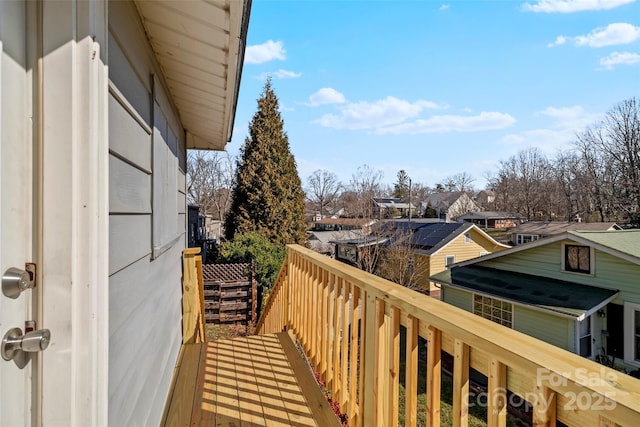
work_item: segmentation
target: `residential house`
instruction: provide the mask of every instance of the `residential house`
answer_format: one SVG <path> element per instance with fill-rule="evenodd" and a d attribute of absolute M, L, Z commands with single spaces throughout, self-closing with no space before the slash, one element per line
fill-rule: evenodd
<path fill-rule="evenodd" d="M 415 211 L 415 206 L 409 203 L 403 201 L 399 198 L 372 198 L 372 216 L 380 219 L 385 218 L 408 217 L 411 211 L 412 215 Z"/>
<path fill-rule="evenodd" d="M 430 278 L 441 285 L 443 301 L 577 354 L 593 359 L 601 353 L 615 356 L 618 366 L 633 370 L 640 368 L 640 288 L 638 280 L 640 276 L 640 230 L 618 231 L 571 231 L 522 245 L 477 259 L 460 263 Z"/>
<path fill-rule="evenodd" d="M 335 231 L 358 230 L 368 233 L 370 230 L 371 226 L 378 221 L 374 219 L 358 218 L 325 218 L 313 222 L 312 227 L 312 231 Z"/>
<path fill-rule="evenodd" d="M 511 234 L 511 241 L 515 245 L 519 245 L 547 237 L 561 234 L 568 231 L 602 231 L 621 230 L 622 228 L 617 224 L 613 222 L 594 222 L 590 223 L 582 222 L 539 221 L 529 221 L 519 225 L 515 228 L 509 230 Z"/>
<path fill-rule="evenodd" d="M 495 206 L 495 198 L 496 198 L 494 190 L 481 190 L 476 194 L 474 199 L 479 206 L 484 209 L 489 209 Z"/>
<path fill-rule="evenodd" d="M 0 230 L 0 269 L 3 274 L 3 293 L 0 297 L 0 335 L 17 342 L 26 330 L 46 348 L 42 352 L 4 351 L 0 372 L 0 426 L 60 425 L 93 426 L 159 425 L 181 345 L 181 301 L 182 251 L 187 245 L 186 163 L 187 149 L 223 150 L 232 133 L 251 2 L 230 0 L 169 2 L 92 0 L 0 1 Z"/>
<path fill-rule="evenodd" d="M 381 232 L 374 231 L 368 238 L 337 242 L 336 258 L 353 264 L 357 261 L 362 248 L 375 244 L 380 245 L 387 250 L 394 250 L 395 242 L 407 243 L 411 246 L 414 256 L 414 265 L 421 265 L 420 280 L 422 290 L 433 295 L 438 295 L 439 288 L 433 283 L 429 281 L 429 276 L 444 270 L 449 266 L 457 262 L 470 259 L 505 249 L 510 247 L 496 241 L 477 226 L 469 223 L 451 223 L 422 221 L 384 221 L 385 230 Z"/>
<path fill-rule="evenodd" d="M 521 223 L 521 215 L 508 212 L 486 211 L 480 211 L 478 212 L 470 212 L 459 217 L 457 221 L 470 222 L 477 225 L 481 228 L 504 229 L 516 227 Z"/>
<path fill-rule="evenodd" d="M 429 195 L 426 200 L 419 204 L 418 211 L 418 216 L 424 216 L 428 209 L 432 209 L 435 217 L 447 222 L 454 222 L 461 216 L 469 212 L 481 211 L 481 209 L 471 197 L 465 192 L 437 192 Z"/>
<path fill-rule="evenodd" d="M 309 248 L 316 252 L 335 258 L 336 241 L 352 241 L 364 238 L 367 235 L 361 230 L 354 230 L 319 231 L 312 230 L 307 232 L 307 243 L 309 244 Z"/>

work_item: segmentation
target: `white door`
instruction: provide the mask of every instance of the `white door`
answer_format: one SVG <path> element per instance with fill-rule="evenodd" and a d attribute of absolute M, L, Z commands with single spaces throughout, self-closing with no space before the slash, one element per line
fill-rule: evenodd
<path fill-rule="evenodd" d="M 0 1 L 0 270 L 2 274 L 3 289 L 0 295 L 0 337 L 16 342 L 25 331 L 26 323 L 35 319 L 35 305 L 36 290 L 16 290 L 15 285 L 20 285 L 28 275 L 20 274 L 21 270 L 26 270 L 26 264 L 34 262 L 37 244 L 34 240 L 35 209 L 34 166 L 32 127 L 32 73 L 28 57 L 32 50 L 28 45 L 26 25 L 31 6 L 22 1 Z M 37 395 L 32 388 L 35 383 L 37 358 L 21 351 L 14 351 L 14 347 L 7 342 L 2 348 L 3 358 L 0 358 L 0 426 L 30 426 L 35 419 L 33 410 L 37 406 L 31 398 Z M 11 340 L 6 335 L 12 330 Z"/>

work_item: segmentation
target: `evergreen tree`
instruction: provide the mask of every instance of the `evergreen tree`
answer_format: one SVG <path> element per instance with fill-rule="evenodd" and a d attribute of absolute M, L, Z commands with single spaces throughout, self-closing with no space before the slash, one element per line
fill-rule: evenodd
<path fill-rule="evenodd" d="M 269 78 L 258 101 L 258 108 L 249 126 L 249 134 L 241 151 L 236 170 L 236 181 L 232 193 L 231 207 L 225 220 L 225 237 L 231 241 L 237 233 L 243 233 L 255 231 L 267 237 L 272 242 L 280 244 L 295 243 L 302 244 L 307 236 L 304 215 L 304 196 L 294 157 L 290 151 L 288 140 L 280 113 L 278 99 L 272 88 Z"/>

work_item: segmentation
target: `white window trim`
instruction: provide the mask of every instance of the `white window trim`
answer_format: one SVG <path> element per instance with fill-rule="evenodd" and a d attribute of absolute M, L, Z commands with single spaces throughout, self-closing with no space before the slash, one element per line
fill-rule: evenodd
<path fill-rule="evenodd" d="M 513 302 L 503 299 L 495 297 L 490 295 L 479 293 L 475 293 L 471 292 L 471 313 L 480 317 L 484 318 L 482 315 L 475 313 L 475 296 L 486 297 L 496 301 L 505 302 L 511 304 L 511 326 L 502 325 L 490 319 L 486 319 L 491 321 L 495 323 L 515 330 L 515 305 Z"/>
<path fill-rule="evenodd" d="M 452 265 L 455 264 L 456 260 L 456 259 L 455 255 L 445 255 L 445 267 L 448 268 Z M 449 258 L 453 258 L 453 262 L 449 263 L 448 260 Z"/>
<path fill-rule="evenodd" d="M 591 348 L 590 351 L 591 355 L 587 358 L 593 360 L 595 356 L 596 350 L 594 347 L 595 327 L 594 320 L 594 315 L 592 315 L 587 318 L 583 319 L 582 321 L 589 321 L 590 332 L 589 336 L 591 337 L 589 344 Z M 576 320 L 575 324 L 576 344 L 575 346 L 577 355 L 581 355 L 581 347 L 580 342 L 581 338 L 580 331 L 580 327 L 581 321 L 577 320 Z"/>
<path fill-rule="evenodd" d="M 561 251 L 560 255 L 561 259 L 561 272 L 568 274 L 574 274 L 582 276 L 595 276 L 595 250 L 593 246 L 583 245 L 579 244 L 575 242 L 567 242 L 561 244 Z M 589 247 L 590 255 L 589 253 L 590 267 L 590 272 L 586 273 L 571 271 L 567 271 L 565 267 L 566 245 L 571 246 L 576 246 Z"/>
<path fill-rule="evenodd" d="M 470 233 L 465 233 L 464 236 L 464 243 L 467 244 L 471 243 L 472 239 L 471 238 Z"/>
<path fill-rule="evenodd" d="M 640 359 L 634 359 L 634 349 L 635 339 L 634 322 L 635 312 L 640 310 L 640 304 L 628 302 L 624 302 L 623 327 L 624 333 L 623 337 L 624 341 L 624 356 L 625 362 L 638 366 L 640 366 Z"/>

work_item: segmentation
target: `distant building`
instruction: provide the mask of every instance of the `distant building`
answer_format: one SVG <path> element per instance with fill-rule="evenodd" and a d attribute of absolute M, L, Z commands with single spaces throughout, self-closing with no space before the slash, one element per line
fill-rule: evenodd
<path fill-rule="evenodd" d="M 428 209 L 433 209 L 435 217 L 447 222 L 454 222 L 461 216 L 469 212 L 481 211 L 481 209 L 471 197 L 465 192 L 437 192 L 429 195 L 426 200 L 420 203 L 418 207 L 418 215 L 423 216 Z"/>
<path fill-rule="evenodd" d="M 487 211 L 483 211 L 481 212 L 470 212 L 457 218 L 459 222 L 469 222 L 475 224 L 481 228 L 505 229 L 518 226 L 521 222 L 521 215 L 507 212 Z"/>
<path fill-rule="evenodd" d="M 511 230 L 511 241 L 516 245 L 527 243 L 546 237 L 558 235 L 568 231 L 609 231 L 622 229 L 619 225 L 613 222 L 596 222 L 590 223 L 580 222 L 538 221 L 528 221 Z"/>

